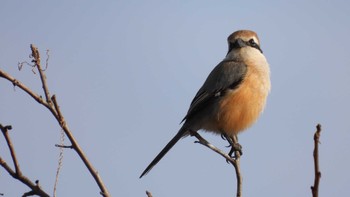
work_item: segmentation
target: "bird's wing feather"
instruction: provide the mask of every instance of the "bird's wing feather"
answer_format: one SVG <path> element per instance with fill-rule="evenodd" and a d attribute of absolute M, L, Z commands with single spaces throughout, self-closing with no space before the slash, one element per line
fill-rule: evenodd
<path fill-rule="evenodd" d="M 192 101 L 189 109 L 187 114 L 182 121 L 186 120 L 202 109 L 202 108 L 207 106 L 214 98 L 222 96 L 226 90 L 231 89 L 236 89 L 240 84 L 244 78 L 247 71 L 247 67 L 244 63 L 240 62 L 224 60 L 217 65 L 209 75 L 202 87 L 201 87 Z"/>

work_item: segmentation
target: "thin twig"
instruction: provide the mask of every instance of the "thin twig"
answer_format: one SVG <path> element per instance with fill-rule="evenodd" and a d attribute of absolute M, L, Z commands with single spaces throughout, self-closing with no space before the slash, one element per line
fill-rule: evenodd
<path fill-rule="evenodd" d="M 230 163 L 234 164 L 236 162 L 235 159 L 232 158 L 227 154 L 213 145 L 211 144 L 199 134 L 197 133 L 199 132 L 192 132 L 191 135 L 196 137 L 199 141 L 194 142 L 197 143 L 198 143 L 203 145 L 211 149 L 222 156 L 227 160 L 231 162 Z"/>
<path fill-rule="evenodd" d="M 75 148 L 71 145 L 65 145 L 55 144 L 55 147 L 63 148 L 67 148 L 71 149 Z"/>
<path fill-rule="evenodd" d="M 319 159 L 318 148 L 318 144 L 321 142 L 319 141 L 321 130 L 321 126 L 319 123 L 316 127 L 317 129 L 314 135 L 314 149 L 313 153 L 314 161 L 314 165 L 315 175 L 314 184 L 315 185 L 311 186 L 312 194 L 313 197 L 318 197 L 319 183 L 320 183 L 321 173 L 319 167 Z"/>
<path fill-rule="evenodd" d="M 0 124 L 0 129 L 1 129 L 7 144 L 10 152 L 14 167 L 15 167 L 15 171 L 17 175 L 21 175 L 22 174 L 20 169 L 19 166 L 17 158 L 15 152 L 13 144 L 9 136 L 9 132 L 8 131 L 12 129 L 12 126 L 9 125 L 4 127 Z"/>
<path fill-rule="evenodd" d="M 30 46 L 32 51 L 32 55 L 33 59 L 32 62 L 35 63 L 36 66 L 38 71 L 39 71 L 40 78 L 42 83 L 42 88 L 43 88 L 46 99 L 46 101 L 49 105 L 51 102 L 51 100 L 47 84 L 46 80 L 46 76 L 41 66 L 40 54 L 37 47 L 35 47 L 32 43 Z"/>
<path fill-rule="evenodd" d="M 56 197 L 57 195 L 57 189 L 59 178 L 60 172 L 63 165 L 64 149 L 65 148 L 64 145 L 64 141 L 65 135 L 63 130 L 61 129 L 60 145 L 55 144 L 57 145 L 54 146 L 59 147 L 60 150 L 58 162 L 58 166 L 57 167 L 55 180 L 53 192 L 53 197 Z"/>
<path fill-rule="evenodd" d="M 83 161 L 85 165 L 88 169 L 98 185 L 101 190 L 100 194 L 106 197 L 110 195 L 107 189 L 98 173 L 92 165 L 83 151 L 74 137 L 72 133 L 68 127 L 65 121 L 61 112 L 55 96 L 54 94 L 52 98 L 52 99 L 55 109 L 57 113 L 57 119 L 65 133 L 70 141 L 74 150 L 75 150 Z"/>
<path fill-rule="evenodd" d="M 0 77 L 1 77 L 8 80 L 8 81 L 12 82 L 13 85 L 18 87 L 24 91 L 28 94 L 35 100 L 39 103 L 43 105 L 48 108 L 49 108 L 49 106 L 45 100 L 40 96 L 34 92 L 29 88 L 19 81 L 7 73 L 0 69 Z"/>
<path fill-rule="evenodd" d="M 236 150 L 235 153 L 235 164 L 233 164 L 235 168 L 236 172 L 237 186 L 237 197 L 241 197 L 242 195 L 242 184 L 243 180 L 242 175 L 240 168 L 240 159 L 241 155 L 239 151 Z M 234 135 L 233 139 L 233 143 L 236 144 L 238 144 L 238 140 L 237 135 Z"/>
<path fill-rule="evenodd" d="M 15 168 L 15 170 L 13 170 L 6 162 L 1 156 L 0 159 L 0 165 L 14 178 L 20 181 L 24 184 L 31 188 L 31 191 L 24 194 L 23 196 L 25 196 L 29 193 L 33 195 L 36 195 L 44 197 L 49 197 L 49 196 L 46 192 L 42 190 L 38 183 L 40 182 L 36 181 L 36 185 L 27 178 L 27 177 L 23 175 L 20 169 L 18 161 L 16 155 L 13 145 L 13 144 L 9 135 L 8 132 L 13 127 L 9 126 L 2 126 L 0 123 L 0 129 L 2 132 L 5 138 L 9 148 L 10 152 Z"/>
<path fill-rule="evenodd" d="M 240 168 L 240 155 L 239 151 L 235 151 L 235 157 L 233 158 L 231 157 L 227 154 L 213 145 L 211 144 L 200 135 L 196 132 L 191 132 L 191 136 L 195 136 L 199 141 L 194 142 L 197 143 L 198 143 L 203 145 L 207 147 L 217 153 L 223 157 L 233 165 L 235 169 L 237 182 L 237 190 L 236 195 L 237 197 L 241 197 L 242 195 L 242 176 Z M 237 137 L 234 137 L 233 140 L 234 143 L 238 143 L 238 141 Z"/>
<path fill-rule="evenodd" d="M 24 62 L 18 62 L 18 70 L 21 70 L 25 64 L 26 65 L 32 67 L 32 70 L 34 74 L 35 74 L 34 70 L 33 70 L 35 66 L 35 64 L 32 64 L 26 61 L 22 61 Z"/>
<path fill-rule="evenodd" d="M 47 56 L 46 61 L 45 69 L 42 70 L 45 71 L 47 70 L 50 57 L 50 52 L 49 54 L 50 50 L 48 48 L 46 51 L 46 58 Z"/>

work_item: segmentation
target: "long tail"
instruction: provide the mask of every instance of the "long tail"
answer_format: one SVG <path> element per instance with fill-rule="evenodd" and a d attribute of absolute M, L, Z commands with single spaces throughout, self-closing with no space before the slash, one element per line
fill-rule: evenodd
<path fill-rule="evenodd" d="M 184 136 L 187 130 L 188 129 L 186 129 L 182 127 L 178 132 L 168 143 L 161 151 L 153 160 L 147 167 L 143 172 L 139 178 L 141 178 L 151 170 L 164 156 L 180 139 Z"/>

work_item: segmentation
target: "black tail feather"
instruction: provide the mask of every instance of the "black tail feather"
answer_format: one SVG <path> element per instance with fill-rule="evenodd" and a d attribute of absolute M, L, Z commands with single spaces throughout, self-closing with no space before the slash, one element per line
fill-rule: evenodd
<path fill-rule="evenodd" d="M 184 128 L 181 128 L 179 131 L 168 143 L 154 159 L 147 167 L 143 172 L 139 178 L 141 178 L 149 172 L 164 156 L 179 140 L 183 137 L 186 131 Z"/>

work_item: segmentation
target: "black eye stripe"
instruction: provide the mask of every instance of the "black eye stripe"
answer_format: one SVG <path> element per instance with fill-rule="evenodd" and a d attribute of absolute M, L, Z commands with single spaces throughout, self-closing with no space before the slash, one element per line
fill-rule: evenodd
<path fill-rule="evenodd" d="M 255 39 L 251 39 L 248 41 L 248 45 L 249 45 L 254 48 L 258 49 L 261 53 L 263 53 L 260 47 L 254 40 Z"/>
<path fill-rule="evenodd" d="M 241 48 L 245 46 L 248 46 L 258 49 L 262 54 L 263 52 L 258 44 L 257 44 L 253 38 L 252 38 L 247 41 L 243 41 L 242 39 L 238 39 L 234 41 L 236 42 L 230 42 L 229 45 L 229 49 L 228 53 L 232 50 L 236 48 Z M 239 45 L 237 40 L 240 40 Z"/>
<path fill-rule="evenodd" d="M 258 45 L 254 40 L 255 39 L 250 39 L 249 42 L 250 46 L 253 46 L 254 47 Z"/>

